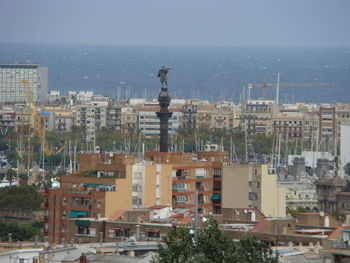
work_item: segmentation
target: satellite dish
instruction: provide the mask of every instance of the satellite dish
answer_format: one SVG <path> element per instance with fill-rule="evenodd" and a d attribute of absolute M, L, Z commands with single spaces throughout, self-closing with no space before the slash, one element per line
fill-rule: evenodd
<path fill-rule="evenodd" d="M 320 213 L 321 218 L 322 217 L 326 216 L 325 215 L 325 214 L 322 210 Z"/>

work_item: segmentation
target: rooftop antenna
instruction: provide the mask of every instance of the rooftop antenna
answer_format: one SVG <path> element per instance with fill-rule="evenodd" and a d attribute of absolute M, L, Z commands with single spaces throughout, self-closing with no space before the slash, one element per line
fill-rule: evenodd
<path fill-rule="evenodd" d="M 280 73 L 278 73 L 277 78 L 276 94 L 276 103 L 278 106 L 279 102 L 279 90 L 280 86 L 279 88 L 280 82 Z"/>

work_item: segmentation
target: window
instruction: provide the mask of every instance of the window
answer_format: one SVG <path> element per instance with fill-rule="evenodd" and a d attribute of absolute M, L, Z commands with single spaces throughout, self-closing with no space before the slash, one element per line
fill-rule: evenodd
<path fill-rule="evenodd" d="M 142 205 L 142 199 L 140 198 L 134 197 L 132 200 L 132 204 L 137 206 L 138 205 Z"/>

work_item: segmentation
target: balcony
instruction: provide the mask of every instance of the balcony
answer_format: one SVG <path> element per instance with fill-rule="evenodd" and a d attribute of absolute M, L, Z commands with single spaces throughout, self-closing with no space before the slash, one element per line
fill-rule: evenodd
<path fill-rule="evenodd" d="M 332 246 L 332 248 L 339 249 L 349 249 L 350 251 L 350 240 L 345 241 L 337 240 L 338 241 L 333 241 Z"/>
<path fill-rule="evenodd" d="M 175 200 L 174 205 L 177 206 L 185 205 L 189 205 L 192 204 L 188 201 L 178 201 L 176 202 Z"/>
<path fill-rule="evenodd" d="M 182 188 L 173 188 L 173 192 L 186 192 L 187 190 L 188 189 Z"/>
<path fill-rule="evenodd" d="M 74 208 L 78 208 L 91 209 L 91 204 L 89 203 L 73 203 L 72 206 Z"/>

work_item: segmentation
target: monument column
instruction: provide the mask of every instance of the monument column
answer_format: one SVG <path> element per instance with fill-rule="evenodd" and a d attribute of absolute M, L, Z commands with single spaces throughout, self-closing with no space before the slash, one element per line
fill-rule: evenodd
<path fill-rule="evenodd" d="M 170 104 L 171 99 L 168 93 L 167 80 L 167 74 L 170 68 L 166 68 L 162 66 L 158 73 L 158 77 L 160 77 L 160 82 L 162 83 L 161 90 L 159 94 L 158 99 L 160 107 L 160 111 L 156 113 L 160 120 L 160 152 L 168 152 L 168 127 L 169 127 L 168 123 L 169 119 L 172 115 L 172 111 L 170 113 L 168 108 Z"/>

